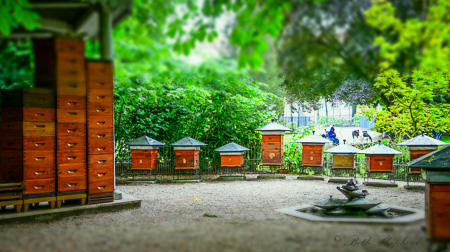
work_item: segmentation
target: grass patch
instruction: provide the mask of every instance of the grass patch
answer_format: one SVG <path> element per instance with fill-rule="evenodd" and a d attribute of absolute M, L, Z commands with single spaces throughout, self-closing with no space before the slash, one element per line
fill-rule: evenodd
<path fill-rule="evenodd" d="M 213 214 L 205 213 L 204 212 L 203 217 L 209 217 L 216 218 L 220 216 L 218 216 Z"/>

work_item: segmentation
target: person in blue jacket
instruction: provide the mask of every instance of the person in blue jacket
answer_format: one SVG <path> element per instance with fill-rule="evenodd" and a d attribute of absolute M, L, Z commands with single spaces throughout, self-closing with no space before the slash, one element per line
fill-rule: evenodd
<path fill-rule="evenodd" d="M 372 138 L 367 132 L 363 132 L 363 137 L 368 137 L 371 141 L 371 143 L 372 141 L 373 143 Z"/>
<path fill-rule="evenodd" d="M 339 145 L 339 141 L 336 136 L 335 130 L 333 127 L 328 133 L 328 139 L 332 141 L 334 141 L 332 142 L 336 145 Z"/>

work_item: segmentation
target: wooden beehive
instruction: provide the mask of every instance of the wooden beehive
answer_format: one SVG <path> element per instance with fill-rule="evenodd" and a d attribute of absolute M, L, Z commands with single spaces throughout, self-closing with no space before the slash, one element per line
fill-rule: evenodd
<path fill-rule="evenodd" d="M 146 136 L 144 136 L 126 143 L 130 145 L 131 153 L 131 170 L 152 170 L 157 168 L 157 164 L 158 146 L 161 146 L 165 144 Z"/>
<path fill-rule="evenodd" d="M 276 124 L 273 119 L 272 122 L 260 128 L 256 129 L 256 131 L 261 131 L 262 137 L 262 165 L 269 166 L 282 166 L 284 163 L 284 135 L 286 131 L 292 131 L 289 128 Z"/>
<path fill-rule="evenodd" d="M 3 96 L 0 127 L 1 149 L 0 182 L 23 182 L 24 192 L 24 199 L 44 197 L 54 197 L 56 184 L 55 177 L 56 172 L 55 157 L 55 103 L 54 92 L 50 89 L 22 89 L 18 90 L 3 92 Z"/>
<path fill-rule="evenodd" d="M 386 146 L 381 144 L 381 139 L 379 143 L 371 147 L 360 152 L 361 154 L 365 154 L 366 158 L 366 171 L 368 172 L 393 173 L 393 162 L 394 156 L 402 153 Z"/>
<path fill-rule="evenodd" d="M 313 130 L 313 134 L 296 141 L 297 142 L 302 143 L 303 148 L 302 149 L 302 166 L 313 167 L 323 167 L 323 155 L 324 145 L 327 143 L 333 143 L 329 140 L 315 135 Z"/>
<path fill-rule="evenodd" d="M 355 156 L 350 154 L 351 155 L 338 154 L 334 154 L 333 157 L 333 163 L 332 168 L 335 169 L 355 169 Z"/>
<path fill-rule="evenodd" d="M 114 200 L 114 128 L 113 101 L 113 64 L 109 61 L 100 61 L 88 60 L 86 64 L 87 116 L 87 141 L 88 175 L 87 179 L 88 183 L 88 204 L 96 203 L 111 202 Z"/>
<path fill-rule="evenodd" d="M 410 154 L 410 160 L 412 161 L 417 159 L 421 157 L 438 149 L 438 146 L 445 145 L 449 145 L 446 143 L 432 138 L 424 135 L 424 133 L 422 133 L 422 134 L 418 136 L 398 144 L 400 146 L 408 146 Z M 420 174 L 422 170 L 413 168 L 409 168 L 409 174 Z"/>
<path fill-rule="evenodd" d="M 426 183 L 425 192 L 426 223 L 428 235 L 431 241 L 448 242 L 450 241 L 450 219 L 448 215 L 450 211 L 450 145 L 418 158 L 408 164 L 410 168 L 418 169 L 422 169 L 422 176 Z"/>
<path fill-rule="evenodd" d="M 241 167 L 244 165 L 244 161 L 243 152 L 250 150 L 246 148 L 233 142 L 233 140 L 229 143 L 223 146 L 216 149 L 215 151 L 219 152 L 221 157 L 221 167 Z"/>
<path fill-rule="evenodd" d="M 171 144 L 174 148 L 175 154 L 175 170 L 196 170 L 200 168 L 200 146 L 205 146 L 206 144 L 187 136 L 186 137 L 176 142 Z"/>

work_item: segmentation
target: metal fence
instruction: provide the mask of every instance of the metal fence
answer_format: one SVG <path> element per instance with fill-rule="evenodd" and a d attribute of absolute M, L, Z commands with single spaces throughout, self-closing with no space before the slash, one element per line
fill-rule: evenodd
<path fill-rule="evenodd" d="M 291 162 L 285 162 L 285 167 L 269 167 L 261 165 L 262 155 L 262 148 L 260 144 L 259 146 L 245 146 L 251 150 L 244 153 L 244 163 L 243 172 L 248 173 L 256 174 L 277 172 L 277 170 L 283 168 L 287 169 L 290 174 L 297 174 L 299 171 L 299 164 L 301 164 L 301 156 L 295 163 Z M 200 154 L 200 168 L 198 172 L 202 175 L 218 175 L 224 173 L 224 169 L 220 167 L 220 155 L 213 150 L 218 147 L 218 143 L 209 143 L 208 146 L 201 147 Z M 152 175 L 176 175 L 175 164 L 175 154 L 172 146 L 168 146 L 159 147 L 157 169 L 152 171 Z M 407 164 L 410 160 L 408 148 L 403 146 L 390 145 L 390 147 L 402 152 L 402 154 L 395 156 L 394 161 L 393 173 L 395 180 L 406 180 L 408 169 Z M 126 177 L 131 175 L 131 154 L 127 147 L 123 145 L 116 149 L 116 155 L 118 149 L 123 148 L 120 152 L 120 156 L 116 161 L 116 176 L 121 177 Z M 332 170 L 332 155 L 328 153 L 324 154 L 324 169 L 321 175 L 334 176 L 350 176 L 348 172 L 342 171 L 336 172 Z M 365 176 L 366 162 L 365 154 L 356 154 L 355 162 L 357 170 L 357 176 L 361 177 Z M 361 145 L 355 145 L 356 148 L 365 149 L 379 143 L 369 143 Z M 382 179 L 388 179 L 388 174 L 374 174 L 371 178 Z M 421 182 L 420 176 L 412 178 Z M 326 145 L 325 149 L 331 148 L 331 145 Z M 290 154 L 285 151 L 285 156 Z M 297 143 L 285 143 L 288 145 Z"/>
<path fill-rule="evenodd" d="M 368 117 L 362 116 L 358 117 L 338 116 L 320 116 L 316 117 L 310 116 L 303 116 L 291 117 L 287 116 L 289 117 L 284 117 L 283 124 L 284 126 L 289 128 L 294 129 L 301 127 L 307 127 L 312 125 L 318 127 L 328 126 L 333 124 L 338 127 L 359 127 L 365 130 L 370 130 L 375 129 L 375 124 L 374 120 L 369 120 Z"/>

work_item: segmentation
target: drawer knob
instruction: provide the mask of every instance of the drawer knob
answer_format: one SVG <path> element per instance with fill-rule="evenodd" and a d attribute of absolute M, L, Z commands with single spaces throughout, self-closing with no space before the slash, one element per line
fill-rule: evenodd
<path fill-rule="evenodd" d="M 97 112 L 104 112 L 106 110 L 104 109 L 99 108 L 95 110 L 97 110 Z"/>
<path fill-rule="evenodd" d="M 99 86 L 103 86 L 106 84 L 103 82 L 97 82 L 96 85 Z"/>
<path fill-rule="evenodd" d="M 38 128 L 45 128 L 45 125 L 36 125 L 33 127 Z"/>
<path fill-rule="evenodd" d="M 69 63 L 75 64 L 76 62 L 77 64 L 77 59 L 73 58 L 71 59 L 69 59 Z"/>
<path fill-rule="evenodd" d="M 45 145 L 45 143 L 35 143 L 33 144 L 37 147 L 41 147 Z"/>
<path fill-rule="evenodd" d="M 46 186 L 42 185 L 38 185 L 36 186 L 33 187 L 37 190 L 40 190 L 44 188 Z"/>
<path fill-rule="evenodd" d="M 68 146 L 72 148 L 76 146 L 78 144 L 76 143 L 67 143 Z"/>
<path fill-rule="evenodd" d="M 14 146 L 14 143 L 8 143 L 8 146 Z"/>
<path fill-rule="evenodd" d="M 97 174 L 99 178 L 100 177 L 101 177 L 106 175 L 106 173 L 99 173 Z"/>
<path fill-rule="evenodd" d="M 105 99 L 105 96 L 99 96 L 101 95 L 95 97 L 98 99 Z"/>
<path fill-rule="evenodd" d="M 67 129 L 67 132 L 70 133 L 76 132 L 77 129 Z"/>
<path fill-rule="evenodd" d="M 70 187 L 74 187 L 78 184 L 76 183 L 69 183 L 68 186 Z"/>
<path fill-rule="evenodd" d="M 76 170 L 68 170 L 69 175 L 70 174 L 75 173 L 78 171 Z"/>
<path fill-rule="evenodd" d="M 35 157 L 36 162 L 37 161 L 41 161 L 45 159 L 45 157 Z"/>
<path fill-rule="evenodd" d="M 101 147 L 97 148 L 99 150 L 97 151 L 102 151 L 106 149 L 105 147 Z"/>
<path fill-rule="evenodd" d="M 98 121 L 97 124 L 99 125 L 103 125 L 107 122 L 105 121 Z"/>
<path fill-rule="evenodd" d="M 45 171 L 36 171 L 35 174 L 37 175 L 41 175 L 45 173 Z"/>
<path fill-rule="evenodd" d="M 77 104 L 79 102 L 68 102 L 66 103 L 70 106 L 73 106 Z"/>
<path fill-rule="evenodd" d="M 76 88 L 79 86 L 76 84 L 69 84 L 68 86 L 71 88 Z"/>
<path fill-rule="evenodd" d="M 98 134 L 97 137 L 99 138 L 103 138 L 107 135 L 103 134 Z"/>
<path fill-rule="evenodd" d="M 77 156 L 68 156 L 67 159 L 69 160 L 73 160 L 77 158 Z"/>
<path fill-rule="evenodd" d="M 38 117 L 44 117 L 44 113 L 36 113 L 35 116 Z"/>
<path fill-rule="evenodd" d="M 98 163 L 101 164 L 105 163 L 107 161 L 105 160 L 98 160 Z"/>
<path fill-rule="evenodd" d="M 77 112 L 67 112 L 67 115 L 74 116 L 78 114 Z"/>
<path fill-rule="evenodd" d="M 73 75 L 75 75 L 79 72 L 75 70 L 74 70 L 70 70 L 69 73 Z"/>
<path fill-rule="evenodd" d="M 102 190 L 100 189 L 105 189 L 107 187 L 105 186 L 98 186 L 98 189 Z"/>

